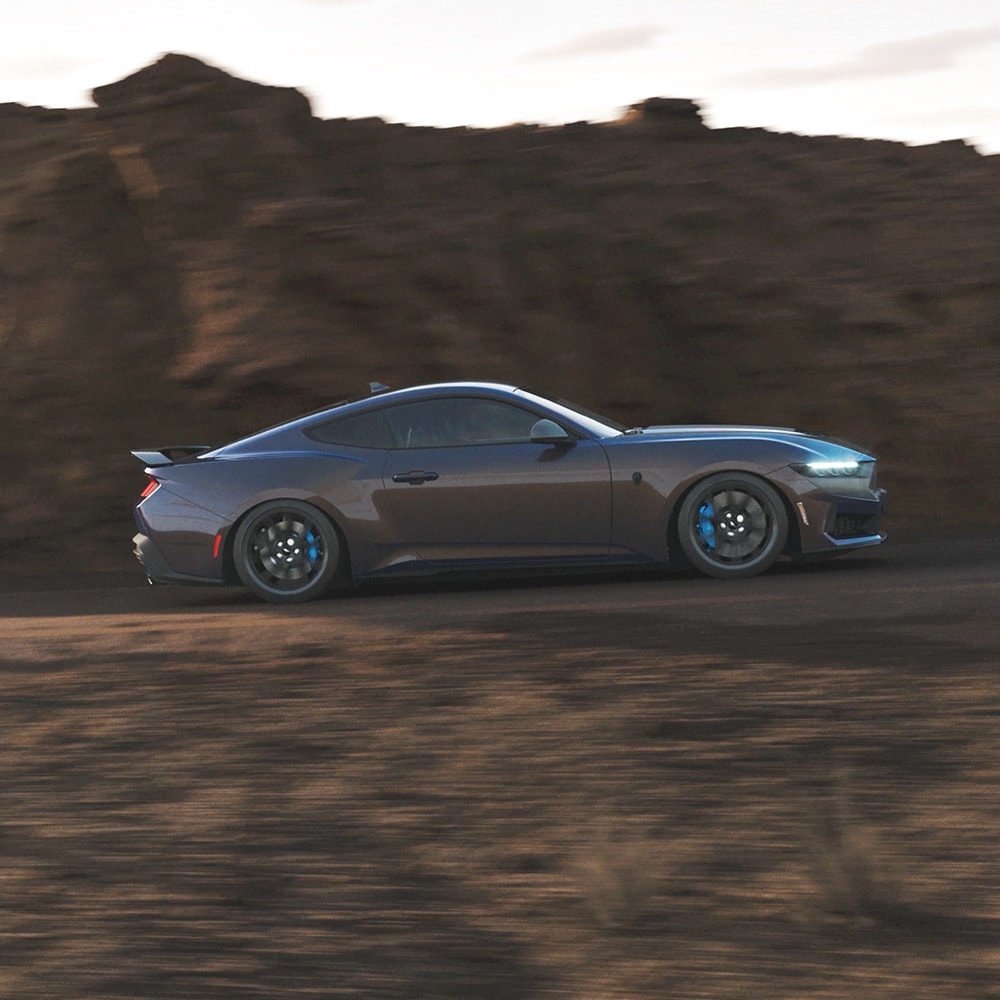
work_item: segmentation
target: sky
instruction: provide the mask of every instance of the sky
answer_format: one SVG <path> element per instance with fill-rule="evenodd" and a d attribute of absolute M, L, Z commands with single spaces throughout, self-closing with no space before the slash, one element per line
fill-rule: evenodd
<path fill-rule="evenodd" d="M 629 105 L 654 96 L 694 98 L 710 127 L 761 127 L 812 135 L 845 135 L 923 143 L 963 138 L 985 153 L 1000 153 L 1000 2 L 987 0 L 498 0 L 134 0 L 3 0 L 3 28 L 0 37 L 0 101 L 61 108 L 88 106 L 92 88 L 121 79 L 169 51 L 193 55 L 247 80 L 299 88 L 310 100 L 314 115 L 325 118 L 373 116 L 414 125 L 495 127 L 516 122 L 551 124 L 617 119 Z"/>

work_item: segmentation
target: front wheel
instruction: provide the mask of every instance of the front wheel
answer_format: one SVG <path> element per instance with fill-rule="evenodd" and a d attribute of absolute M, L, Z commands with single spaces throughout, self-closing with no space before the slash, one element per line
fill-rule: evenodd
<path fill-rule="evenodd" d="M 337 530 L 326 516 L 312 505 L 294 500 L 268 501 L 252 511 L 240 525 L 235 536 L 233 554 L 236 571 L 245 585 L 264 600 L 273 603 L 301 603 L 320 596 L 328 589 L 337 575 L 341 562 L 341 547 Z"/>
<path fill-rule="evenodd" d="M 771 486 L 755 476 L 723 473 L 709 477 L 696 485 L 682 503 L 678 516 L 678 533 L 681 549 L 691 564 L 703 574 L 718 578 L 745 578 L 762 573 L 779 558 L 788 536 L 788 520 L 782 500 Z"/>

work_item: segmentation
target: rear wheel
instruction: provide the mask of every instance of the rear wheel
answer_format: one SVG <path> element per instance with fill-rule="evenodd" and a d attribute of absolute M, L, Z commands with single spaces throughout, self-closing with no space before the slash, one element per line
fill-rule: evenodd
<path fill-rule="evenodd" d="M 269 501 L 256 508 L 241 523 L 235 536 L 233 554 L 236 571 L 245 585 L 265 601 L 276 603 L 301 603 L 322 595 L 336 578 L 341 562 L 341 546 L 337 530 L 325 515 L 310 504 L 294 500 Z"/>
<path fill-rule="evenodd" d="M 693 566 L 706 575 L 718 578 L 744 578 L 762 573 L 779 558 L 788 536 L 788 520 L 783 503 L 774 489 L 761 479 L 750 475 L 718 474 L 699 482 L 683 501 L 678 516 L 678 535 L 682 551 Z"/>

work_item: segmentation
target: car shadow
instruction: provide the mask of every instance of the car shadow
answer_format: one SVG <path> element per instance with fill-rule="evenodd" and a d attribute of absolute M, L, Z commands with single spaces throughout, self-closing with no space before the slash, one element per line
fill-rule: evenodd
<path fill-rule="evenodd" d="M 648 583 L 675 580 L 725 586 L 727 581 L 712 580 L 689 566 L 666 567 L 656 566 L 624 569 L 600 569 L 561 571 L 495 571 L 488 573 L 445 572 L 412 577 L 361 581 L 352 587 L 335 589 L 317 600 L 322 603 L 340 603 L 410 595 L 448 594 L 543 590 L 570 590 L 601 584 Z M 783 560 L 767 571 L 767 577 L 790 577 L 817 574 L 866 572 L 886 562 L 873 551 L 872 555 L 853 553 L 851 558 L 824 559 L 806 562 Z M 193 603 L 200 607 L 235 607 L 245 605 L 260 607 L 261 601 L 248 592 L 237 588 L 225 588 L 208 594 L 200 588 Z M 295 605 L 276 605 L 286 609 Z"/>

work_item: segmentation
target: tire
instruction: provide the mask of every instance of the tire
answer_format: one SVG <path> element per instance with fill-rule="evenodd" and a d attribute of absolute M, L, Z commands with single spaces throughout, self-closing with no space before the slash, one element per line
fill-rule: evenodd
<path fill-rule="evenodd" d="M 724 473 L 711 476 L 696 484 L 681 504 L 677 525 L 680 546 L 689 563 L 704 575 L 722 579 L 748 578 L 763 573 L 780 557 L 787 539 L 789 528 L 788 519 L 783 502 L 773 487 L 757 477 L 747 474 Z"/>
<path fill-rule="evenodd" d="M 342 560 L 342 548 L 337 530 L 326 516 L 310 504 L 294 500 L 269 501 L 252 510 L 241 523 L 235 535 L 233 557 L 236 570 L 243 583 L 258 596 L 270 603 L 300 603 L 319 597 L 328 590 L 338 575 Z"/>

